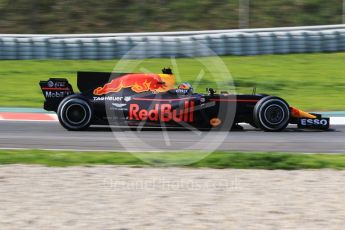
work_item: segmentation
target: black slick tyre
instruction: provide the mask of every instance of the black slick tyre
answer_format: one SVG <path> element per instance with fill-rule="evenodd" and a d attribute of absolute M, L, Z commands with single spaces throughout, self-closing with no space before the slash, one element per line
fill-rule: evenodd
<path fill-rule="evenodd" d="M 62 100 L 58 107 L 57 113 L 59 121 L 62 126 L 68 130 L 73 131 L 78 131 L 87 129 L 90 125 L 93 119 L 93 110 L 88 100 L 79 95 L 71 95 Z"/>
<path fill-rule="evenodd" d="M 272 96 L 267 96 L 258 101 L 254 108 L 253 115 L 254 121 L 257 126 L 261 129 L 265 131 L 269 131 L 274 132 L 280 131 L 286 128 L 289 123 L 290 119 L 290 109 L 288 103 L 284 100 L 278 97 Z"/>

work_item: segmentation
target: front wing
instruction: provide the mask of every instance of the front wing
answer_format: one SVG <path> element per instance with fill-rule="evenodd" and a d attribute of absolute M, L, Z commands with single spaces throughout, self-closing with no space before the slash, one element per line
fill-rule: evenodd
<path fill-rule="evenodd" d="M 305 112 L 301 110 L 291 107 L 291 116 L 293 121 L 295 121 L 291 123 L 297 123 L 297 127 L 303 129 L 311 129 L 328 130 L 330 126 L 330 118 L 325 118 L 324 116 L 323 118 L 321 114 L 309 113 Z"/>

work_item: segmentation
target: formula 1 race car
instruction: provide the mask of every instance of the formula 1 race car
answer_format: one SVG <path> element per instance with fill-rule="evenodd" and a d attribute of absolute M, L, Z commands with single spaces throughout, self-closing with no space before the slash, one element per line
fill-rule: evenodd
<path fill-rule="evenodd" d="M 190 84 L 181 84 L 179 88 L 175 88 L 175 78 L 170 69 L 163 69 L 163 74 L 136 73 L 78 72 L 77 83 L 80 93 L 75 93 L 66 79 L 54 78 L 39 83 L 45 98 L 44 110 L 56 112 L 61 125 L 68 130 L 85 130 L 91 125 L 113 125 L 131 127 L 178 127 L 202 129 L 208 130 L 212 129 L 229 130 L 241 123 L 246 123 L 266 131 L 282 131 L 290 124 L 297 124 L 298 128 L 308 128 L 324 130 L 329 129 L 329 118 L 325 118 L 320 115 L 305 112 L 290 106 L 286 101 L 279 97 L 262 94 L 231 94 L 224 92 L 217 94 L 212 88 L 208 89 L 206 94 L 194 93 Z"/>

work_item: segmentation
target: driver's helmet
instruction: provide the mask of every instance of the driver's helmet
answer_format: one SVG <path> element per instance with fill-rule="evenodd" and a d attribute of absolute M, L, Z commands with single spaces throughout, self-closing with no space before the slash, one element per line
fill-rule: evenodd
<path fill-rule="evenodd" d="M 178 89 L 179 90 L 183 91 L 187 94 L 192 94 L 193 92 L 193 88 L 191 84 L 186 82 L 179 84 Z"/>

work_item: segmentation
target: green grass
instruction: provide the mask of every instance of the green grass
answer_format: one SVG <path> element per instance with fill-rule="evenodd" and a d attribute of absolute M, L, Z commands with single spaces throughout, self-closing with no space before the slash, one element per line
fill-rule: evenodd
<path fill-rule="evenodd" d="M 244 93 L 251 93 L 251 86 L 256 86 L 258 92 L 271 94 L 283 97 L 292 105 L 305 110 L 345 110 L 345 65 L 345 53 L 331 53 L 327 54 L 304 54 L 282 55 L 272 55 L 241 57 L 222 57 L 223 61 L 229 70 L 232 76 L 238 91 Z M 0 106 L 21 107 L 41 107 L 43 100 L 38 84 L 39 80 L 47 79 L 51 77 L 64 77 L 69 79 L 75 87 L 76 77 L 76 70 L 105 71 L 112 71 L 118 60 L 91 61 L 87 60 L 46 60 L 38 61 L 31 60 L 29 61 L 0 61 Z M 220 81 L 223 89 L 229 88 L 231 84 L 229 75 L 212 64 L 215 58 L 200 58 L 212 68 L 211 73 L 216 75 L 217 79 L 212 78 L 210 71 L 206 70 L 203 78 L 197 88 L 197 92 L 204 92 L 204 88 L 211 86 L 216 86 L 216 80 Z M 148 59 L 146 60 L 136 60 L 128 61 L 129 66 L 115 69 L 121 71 L 141 71 L 146 69 L 152 72 L 159 72 L 163 66 L 173 66 L 170 59 Z M 192 83 L 203 67 L 197 59 L 177 59 L 178 70 L 181 81 L 188 81 Z"/>
<path fill-rule="evenodd" d="M 106 165 L 122 165 L 140 167 L 157 166 L 161 167 L 166 166 L 182 166 L 179 163 L 189 159 L 193 159 L 196 155 L 202 153 L 194 152 L 162 153 L 137 153 L 133 155 L 129 153 L 121 152 L 80 152 L 58 151 L 36 150 L 0 150 L 0 164 L 35 164 L 49 166 L 57 166 L 61 167 L 82 165 L 83 166 Z M 271 170 L 280 169 L 287 170 L 310 169 L 320 169 L 325 168 L 345 170 L 345 154 L 339 154 L 335 155 L 327 154 L 276 153 L 263 152 L 261 153 L 237 152 L 229 152 L 219 151 L 211 154 L 199 161 L 183 167 L 200 168 L 225 168 L 248 169 L 267 169 Z M 146 162 L 156 162 L 152 165 Z M 145 161 L 140 160 L 145 158 Z M 154 161 L 156 158 L 157 162 Z"/>

